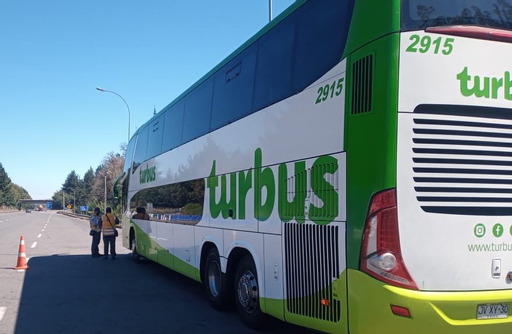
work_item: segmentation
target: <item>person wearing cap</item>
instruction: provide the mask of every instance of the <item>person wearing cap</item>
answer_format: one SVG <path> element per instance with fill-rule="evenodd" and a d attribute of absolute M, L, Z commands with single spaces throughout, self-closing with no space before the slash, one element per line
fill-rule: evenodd
<path fill-rule="evenodd" d="M 102 256 L 99 252 L 99 244 L 101 239 L 102 219 L 100 215 L 100 210 L 97 206 L 93 212 L 93 214 L 90 218 L 90 235 L 92 236 L 91 251 L 91 256 L 94 258 L 98 258 Z"/>

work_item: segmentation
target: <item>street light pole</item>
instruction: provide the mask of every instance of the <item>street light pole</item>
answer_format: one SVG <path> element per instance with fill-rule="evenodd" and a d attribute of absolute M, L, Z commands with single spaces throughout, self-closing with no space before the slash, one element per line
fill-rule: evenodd
<path fill-rule="evenodd" d="M 272 0 L 269 0 L 269 22 L 272 21 Z"/>
<path fill-rule="evenodd" d="M 117 92 L 101 88 L 102 87 L 98 87 L 96 88 L 98 91 L 111 93 L 116 95 L 120 98 L 122 99 L 126 106 L 128 111 L 128 139 L 127 143 L 129 142 L 130 138 L 130 109 L 125 99 L 119 94 Z"/>
<path fill-rule="evenodd" d="M 104 178 L 104 209 L 105 211 L 103 212 L 106 212 L 107 202 L 107 173 L 105 173 Z"/>

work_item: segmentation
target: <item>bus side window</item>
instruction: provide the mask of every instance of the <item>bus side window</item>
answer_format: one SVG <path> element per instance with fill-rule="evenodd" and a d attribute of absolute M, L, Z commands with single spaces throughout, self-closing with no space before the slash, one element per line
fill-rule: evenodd
<path fill-rule="evenodd" d="M 211 131 L 226 125 L 252 113 L 253 107 L 254 77 L 256 68 L 257 41 L 245 50 L 220 69 L 214 76 L 215 85 L 212 108 L 212 114 L 210 128 Z"/>
<path fill-rule="evenodd" d="M 296 20 L 296 38 L 294 52 L 294 87 L 297 91 L 301 91 L 313 82 L 339 62 L 342 56 L 348 33 L 351 12 L 347 10 L 348 4 L 348 0 L 341 0 L 337 1 L 330 1 L 328 5 L 334 7 L 330 10 L 326 12 L 322 6 L 315 6 L 312 1 L 298 9 Z"/>
<path fill-rule="evenodd" d="M 147 159 L 147 153 L 148 133 L 149 127 L 146 125 L 139 133 L 137 143 L 135 150 L 132 173 L 134 173 L 138 166 Z"/>
<path fill-rule="evenodd" d="M 163 124 L 164 116 L 158 116 L 156 120 L 152 121 L 152 122 L 149 128 L 148 138 L 147 153 L 147 159 L 151 158 L 161 154 L 162 150 L 162 146 Z"/>
<path fill-rule="evenodd" d="M 182 141 L 185 143 L 201 136 L 209 132 L 213 90 L 213 79 L 211 76 L 187 95 L 185 99 L 185 108 Z"/>
<path fill-rule="evenodd" d="M 132 137 L 132 138 L 128 144 L 126 151 L 124 167 L 123 168 L 123 172 L 128 173 L 128 172 L 131 167 L 133 160 L 133 155 L 135 144 L 137 137 L 136 135 Z"/>
<path fill-rule="evenodd" d="M 293 61 L 291 61 L 294 57 L 293 53 L 295 37 L 295 26 L 294 22 L 285 22 L 276 26 L 266 35 L 261 37 L 259 44 L 257 64 L 257 71 L 255 77 L 254 111 L 256 111 L 273 104 L 291 95 L 294 91 L 292 85 Z"/>
<path fill-rule="evenodd" d="M 170 107 L 169 109 L 165 111 L 164 120 L 163 132 L 162 151 L 165 152 L 178 146 L 182 144 L 182 138 L 184 111 L 184 98 Z"/>

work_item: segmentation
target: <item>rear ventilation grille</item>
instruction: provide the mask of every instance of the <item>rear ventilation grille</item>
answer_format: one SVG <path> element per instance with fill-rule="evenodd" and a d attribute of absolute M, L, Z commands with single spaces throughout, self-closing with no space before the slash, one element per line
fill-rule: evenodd
<path fill-rule="evenodd" d="M 443 105 L 422 105 L 415 109 L 412 145 L 413 173 L 416 197 L 425 212 L 464 215 L 478 215 L 493 216 L 512 215 L 512 110 L 507 109 Z"/>
<path fill-rule="evenodd" d="M 352 70 L 353 81 L 352 100 L 352 114 L 357 114 L 370 112 L 372 109 L 373 63 L 373 55 L 369 55 L 360 59 L 353 63 Z"/>
<path fill-rule="evenodd" d="M 286 279 L 287 308 L 290 313 L 337 323 L 340 319 L 340 302 L 334 299 L 332 283 L 340 275 L 339 256 L 339 226 L 285 223 L 284 225 L 285 233 Z"/>

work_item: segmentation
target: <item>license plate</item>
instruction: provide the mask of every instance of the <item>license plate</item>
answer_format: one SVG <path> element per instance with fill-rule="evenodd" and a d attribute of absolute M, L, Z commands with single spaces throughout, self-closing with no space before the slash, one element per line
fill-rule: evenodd
<path fill-rule="evenodd" d="M 509 314 L 509 304 L 485 304 L 483 305 L 478 305 L 477 310 L 477 319 L 490 319 L 503 318 L 507 318 Z"/>

